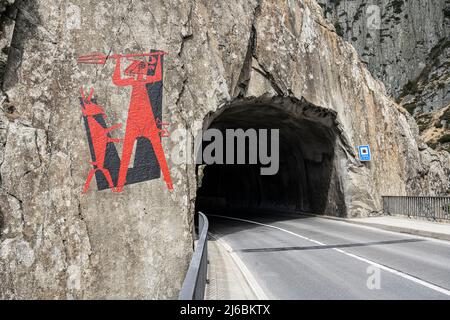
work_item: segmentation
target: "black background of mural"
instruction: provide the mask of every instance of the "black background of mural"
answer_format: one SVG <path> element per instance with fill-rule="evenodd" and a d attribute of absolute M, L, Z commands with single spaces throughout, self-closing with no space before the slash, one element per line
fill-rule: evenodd
<path fill-rule="evenodd" d="M 141 137 L 137 139 L 135 157 L 133 167 L 128 169 L 126 181 L 125 185 L 137 183 L 160 178 L 161 174 L 160 168 L 151 143 L 147 138 Z M 152 109 L 158 128 L 161 129 L 162 113 L 163 81 L 159 81 L 151 84 L 147 84 L 147 92 L 151 103 Z M 114 143 L 108 143 L 105 158 L 104 168 L 109 170 L 113 182 L 115 186 L 117 185 L 120 163 L 120 158 Z M 95 174 L 98 190 L 110 189 L 108 183 L 105 177 L 101 171 L 96 171 Z M 95 155 L 86 117 L 83 117 L 89 145 L 92 161 L 95 162 Z M 102 127 L 107 128 L 106 123 L 101 115 L 97 115 L 94 118 Z M 163 67 L 163 57 L 161 57 L 161 63 Z M 152 53 L 157 50 L 151 50 Z M 110 137 L 109 132 L 107 137 Z"/>

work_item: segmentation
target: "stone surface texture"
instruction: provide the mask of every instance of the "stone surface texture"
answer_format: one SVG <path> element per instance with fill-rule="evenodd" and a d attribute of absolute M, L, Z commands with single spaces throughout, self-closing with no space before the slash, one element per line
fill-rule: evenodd
<path fill-rule="evenodd" d="M 337 33 L 353 45 L 371 73 L 385 84 L 388 93 L 392 96 L 415 117 L 419 124 L 420 132 L 425 141 L 434 149 L 450 151 L 450 89 L 450 1 L 446 0 L 429 1 L 425 0 L 408 1 L 404 0 L 318 0 L 328 21 L 333 24 Z"/>
<path fill-rule="evenodd" d="M 248 102 L 261 100 L 294 113 L 307 103 L 317 107 L 315 118 L 324 110 L 334 115 L 333 130 L 338 133 L 334 159 L 335 188 L 344 196 L 344 212 L 338 212 L 330 205 L 328 215 L 366 216 L 381 211 L 381 195 L 443 195 L 449 190 L 450 154 L 432 150 L 423 142 L 414 118 L 388 96 L 382 83 L 374 79 L 352 45 L 344 41 L 323 16 L 321 7 L 313 0 L 157 1 L 17 0 L 1 2 L 3 30 L 2 46 L 7 43 L 0 118 L 0 297 L 6 299 L 44 298 L 55 299 L 118 298 L 177 298 L 192 252 L 192 224 L 197 183 L 195 165 L 169 163 L 175 190 L 169 193 L 162 178 L 126 187 L 121 194 L 96 190 L 94 183 L 86 195 L 80 193 L 91 164 L 79 102 L 79 86 L 94 87 L 97 100 L 108 112 L 108 124 L 125 123 L 130 93 L 128 89 L 115 87 L 111 81 L 113 63 L 109 61 L 104 65 L 77 65 L 76 57 L 93 52 L 114 53 L 134 53 L 158 48 L 169 53 L 165 61 L 163 119 L 171 123 L 170 130 L 186 127 L 191 137 L 200 129 L 206 116 L 244 100 Z M 362 164 L 357 158 L 355 146 L 370 143 L 375 160 Z M 177 143 L 173 137 L 162 139 L 166 154 L 170 154 Z M 396 89 L 407 80 L 400 77 L 391 88 Z M 123 137 L 122 129 L 114 132 L 113 137 Z"/>

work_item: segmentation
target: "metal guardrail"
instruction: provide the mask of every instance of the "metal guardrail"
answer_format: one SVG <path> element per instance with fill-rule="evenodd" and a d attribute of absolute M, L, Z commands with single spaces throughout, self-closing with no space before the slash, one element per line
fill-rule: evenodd
<path fill-rule="evenodd" d="M 383 204 L 383 210 L 384 214 L 393 215 L 403 215 L 416 218 L 425 218 L 431 220 L 450 220 L 450 197 L 414 196 L 382 196 Z"/>
<path fill-rule="evenodd" d="M 207 236 L 209 224 L 208 220 L 203 213 L 199 212 L 199 223 L 198 228 L 199 238 L 194 252 L 184 281 L 179 296 L 179 300 L 203 300 L 204 298 L 205 288 L 207 280 Z"/>

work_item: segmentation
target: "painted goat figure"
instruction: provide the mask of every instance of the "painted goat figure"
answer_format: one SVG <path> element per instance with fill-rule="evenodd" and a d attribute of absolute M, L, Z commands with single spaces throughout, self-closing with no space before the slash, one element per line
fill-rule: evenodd
<path fill-rule="evenodd" d="M 85 96 L 83 88 L 80 88 L 82 113 L 84 117 L 86 117 L 88 129 L 92 143 L 93 150 L 94 156 L 93 154 L 94 161 L 90 162 L 93 166 L 89 173 L 83 189 L 83 193 L 86 193 L 89 187 L 91 181 L 94 175 L 97 171 L 101 171 L 105 177 L 110 188 L 115 191 L 113 182 L 109 170 L 104 167 L 107 144 L 111 142 L 119 143 L 123 139 L 111 138 L 108 134 L 113 130 L 121 127 L 121 124 L 117 124 L 107 128 L 103 127 L 95 118 L 97 116 L 106 117 L 104 109 L 92 101 L 93 90 L 92 87 L 87 98 Z"/>

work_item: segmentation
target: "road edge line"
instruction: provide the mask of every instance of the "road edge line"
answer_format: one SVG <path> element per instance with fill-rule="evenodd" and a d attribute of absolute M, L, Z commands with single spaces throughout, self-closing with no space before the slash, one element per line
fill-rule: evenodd
<path fill-rule="evenodd" d="M 337 217 L 326 215 L 321 215 L 310 213 L 301 213 L 298 215 L 302 215 L 314 217 L 330 220 L 344 222 L 350 224 L 363 226 L 375 229 L 381 230 L 398 233 L 411 235 L 424 237 L 425 238 L 438 240 L 443 241 L 450 242 L 450 235 L 442 233 L 404 227 L 386 225 L 386 224 L 357 221 L 357 218 L 350 219 L 348 218 Z M 284 214 L 292 214 L 290 213 L 283 213 Z"/>
<path fill-rule="evenodd" d="M 224 240 L 211 232 L 207 232 L 211 237 L 228 252 L 236 265 L 242 274 L 242 275 L 258 300 L 270 300 L 261 287 L 258 283 L 253 275 L 240 258 L 233 250 L 229 244 Z"/>

